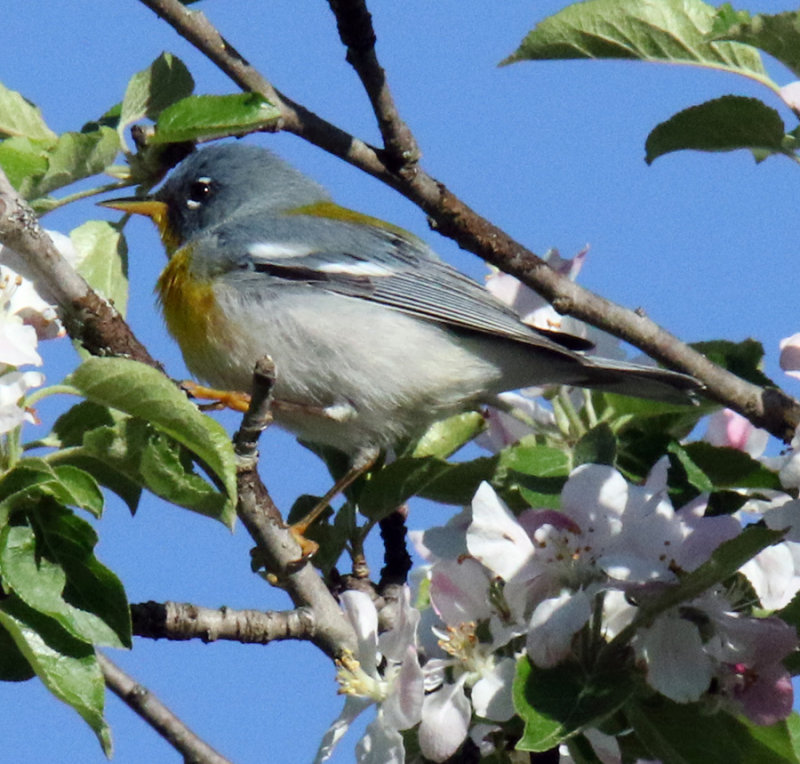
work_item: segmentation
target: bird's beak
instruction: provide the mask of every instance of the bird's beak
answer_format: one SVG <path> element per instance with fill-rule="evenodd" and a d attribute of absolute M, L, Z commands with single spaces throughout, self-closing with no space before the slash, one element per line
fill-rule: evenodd
<path fill-rule="evenodd" d="M 102 206 L 133 214 L 141 214 L 149 217 L 157 223 L 162 218 L 166 218 L 167 210 L 166 204 L 151 197 L 123 197 L 104 201 L 97 203 Z"/>
<path fill-rule="evenodd" d="M 149 217 L 156 225 L 168 252 L 172 252 L 181 244 L 177 240 L 169 224 L 167 204 L 152 197 L 124 197 L 98 202 L 99 205 L 131 214 L 139 214 Z"/>

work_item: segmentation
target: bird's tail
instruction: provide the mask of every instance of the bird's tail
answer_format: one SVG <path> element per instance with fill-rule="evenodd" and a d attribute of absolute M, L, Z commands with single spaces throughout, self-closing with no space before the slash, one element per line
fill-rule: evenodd
<path fill-rule="evenodd" d="M 583 357 L 583 369 L 587 378 L 574 384 L 606 392 L 673 403 L 695 405 L 699 402 L 698 395 L 703 389 L 702 384 L 692 377 L 683 373 L 616 360 L 596 357 Z"/>

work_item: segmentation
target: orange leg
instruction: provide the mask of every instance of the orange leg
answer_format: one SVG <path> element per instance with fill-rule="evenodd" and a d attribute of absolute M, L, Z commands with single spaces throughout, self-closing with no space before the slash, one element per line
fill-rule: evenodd
<path fill-rule="evenodd" d="M 192 398 L 207 400 L 212 402 L 200 405 L 202 409 L 212 409 L 229 408 L 243 413 L 247 411 L 250 401 L 250 395 L 239 391 L 227 391 L 203 386 L 191 381 L 181 381 L 181 388 Z"/>

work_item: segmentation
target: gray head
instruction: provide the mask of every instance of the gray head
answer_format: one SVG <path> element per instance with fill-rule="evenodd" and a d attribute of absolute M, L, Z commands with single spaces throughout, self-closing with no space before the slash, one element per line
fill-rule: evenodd
<path fill-rule="evenodd" d="M 260 210 L 273 213 L 330 200 L 330 196 L 324 188 L 289 165 L 270 151 L 253 145 L 237 142 L 212 145 L 194 152 L 177 167 L 153 198 L 167 204 L 170 226 L 181 242 L 190 239 L 200 231 L 239 214 Z"/>

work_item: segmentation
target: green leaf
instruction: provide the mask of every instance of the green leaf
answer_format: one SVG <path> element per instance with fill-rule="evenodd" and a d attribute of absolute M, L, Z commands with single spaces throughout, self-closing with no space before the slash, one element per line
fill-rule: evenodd
<path fill-rule="evenodd" d="M 773 15 L 760 14 L 750 19 L 748 12 L 731 13 L 721 9 L 718 13 L 712 32 L 712 39 L 717 40 L 727 40 L 741 42 L 761 49 L 782 63 L 793 72 L 795 76 L 800 77 L 800 12 L 790 11 Z"/>
<path fill-rule="evenodd" d="M 525 724 L 524 732 L 516 747 L 519 750 L 542 752 L 554 748 L 567 738 L 584 728 L 596 725 L 623 705 L 630 697 L 635 687 L 633 676 L 622 660 L 587 675 L 585 669 L 574 664 L 565 664 L 549 669 L 537 668 L 524 656 L 517 661 L 517 670 L 512 689 L 515 710 Z"/>
<path fill-rule="evenodd" d="M 756 152 L 759 159 L 768 154 L 793 154 L 784 148 L 785 127 L 779 113 L 758 99 L 732 95 L 728 95 L 685 109 L 655 127 L 646 139 L 646 161 L 649 165 L 657 158 L 671 152 L 688 149 L 713 152 L 746 149 Z"/>
<path fill-rule="evenodd" d="M 169 53 L 164 52 L 148 67 L 134 75 L 129 82 L 121 106 L 118 128 L 120 136 L 127 126 L 145 117 L 155 121 L 165 108 L 191 94 L 194 88 L 193 78 L 181 60 Z"/>
<path fill-rule="evenodd" d="M 25 681 L 35 676 L 35 672 L 6 629 L 0 626 L 0 681 Z"/>
<path fill-rule="evenodd" d="M 464 505 L 470 503 L 481 482 L 485 480 L 493 483 L 497 473 L 497 466 L 499 462 L 499 455 L 488 457 L 481 457 L 468 462 L 448 464 L 447 469 L 435 475 L 433 479 L 418 488 L 417 495 L 444 504 Z"/>
<path fill-rule="evenodd" d="M 0 478 L 0 506 L 5 513 L 38 501 L 41 496 L 50 496 L 63 505 L 74 506 L 88 511 L 97 516 L 101 514 L 103 507 L 103 497 L 97 485 L 89 474 L 70 466 L 54 467 L 41 458 L 26 458 L 17 462 L 14 468 Z"/>
<path fill-rule="evenodd" d="M 55 145 L 48 153 L 48 165 L 46 173 L 37 182 L 32 193 L 38 196 L 43 196 L 51 191 L 87 177 L 101 173 L 112 163 L 120 149 L 119 138 L 113 129 L 101 126 L 98 130 L 87 133 L 69 132 L 62 134 Z"/>
<path fill-rule="evenodd" d="M 86 614 L 93 614 L 114 632 L 115 637 L 103 643 L 89 631 L 82 633 L 85 638 L 91 637 L 94 642 L 126 647 L 131 647 L 131 627 L 129 607 L 123 586 L 115 574 L 99 562 L 92 551 L 97 542 L 97 535 L 88 523 L 68 510 L 51 503 L 40 507 L 30 516 L 34 521 L 37 540 L 37 553 L 46 556 L 61 566 L 66 574 L 65 600 L 72 606 Z M 85 614 L 82 621 L 88 623 L 88 629 L 96 627 Z"/>
<path fill-rule="evenodd" d="M 502 450 L 501 453 L 497 478 L 492 481 L 508 503 L 516 505 L 508 491 L 518 491 L 525 506 L 537 508 L 559 508 L 561 492 L 571 468 L 571 460 L 567 453 L 559 449 L 547 446 L 532 446 L 522 443 Z"/>
<path fill-rule="evenodd" d="M 373 520 L 379 520 L 391 513 L 413 496 L 422 493 L 425 487 L 450 469 L 451 465 L 444 461 L 433 457 L 416 458 L 404 457 L 395 461 L 373 474 L 358 497 L 358 508 L 361 513 Z"/>
<path fill-rule="evenodd" d="M 500 466 L 526 475 L 540 477 L 565 477 L 569 474 L 571 465 L 569 457 L 562 449 L 546 446 L 532 446 L 524 444 L 520 444 L 504 449 L 500 454 Z"/>
<path fill-rule="evenodd" d="M 113 226 L 106 221 L 90 220 L 70 232 L 70 238 L 80 257 L 77 269 L 92 287 L 112 303 L 118 312 L 124 317 L 126 312 L 128 295 L 127 263 L 127 248 L 124 236 Z"/>
<path fill-rule="evenodd" d="M 47 154 L 47 143 L 30 139 L 26 137 L 13 137 L 0 142 L 0 165 L 17 191 L 26 198 L 30 198 L 38 181 L 45 173 L 48 167 Z"/>
<path fill-rule="evenodd" d="M 777 89 L 765 73 L 758 51 L 749 46 L 730 42 L 711 42 L 705 37 L 711 32 L 716 10 L 700 0 L 590 0 L 571 5 L 541 22 L 529 33 L 515 53 L 501 63 L 506 64 L 524 60 L 581 59 L 585 58 L 626 59 L 677 64 L 688 64 L 724 70 L 750 77 Z"/>
<path fill-rule="evenodd" d="M 229 507 L 230 501 L 226 493 L 220 491 L 193 471 L 191 452 L 149 423 L 137 418 L 126 417 L 113 427 L 101 427 L 87 433 L 84 437 L 82 447 L 70 451 L 68 456 L 87 456 L 104 461 L 107 466 L 128 479 L 170 502 L 224 522 L 228 524 Z"/>
<path fill-rule="evenodd" d="M 581 437 L 574 449 L 573 458 L 575 467 L 589 463 L 613 466 L 615 462 L 617 445 L 616 439 L 609 425 L 604 422 L 594 427 Z"/>
<path fill-rule="evenodd" d="M 201 413 L 172 382 L 159 372 L 145 365 L 127 359 L 113 358 L 93 358 L 86 361 L 64 381 L 73 386 L 89 400 L 112 407 L 148 422 L 183 445 L 200 459 L 205 467 L 211 471 L 224 487 L 227 499 L 218 517 L 231 527 L 235 519 L 236 479 L 235 459 L 231 442 L 221 425 Z"/>
<path fill-rule="evenodd" d="M 198 141 L 246 133 L 274 126 L 281 116 L 280 111 L 259 94 L 253 93 L 240 94 L 191 96 L 179 101 L 163 111 L 158 119 L 152 143 L 169 143 L 187 141 Z"/>
<path fill-rule="evenodd" d="M 730 764 L 734 762 L 766 764 L 797 764 L 786 723 L 781 723 L 767 727 L 759 727 L 726 713 L 718 712 L 710 715 L 702 704 L 677 704 L 660 696 L 646 702 L 631 703 L 624 709 L 636 735 L 649 751 L 649 758 L 659 759 L 666 764 Z"/>
<path fill-rule="evenodd" d="M 441 458 L 447 458 L 472 439 L 484 429 L 485 423 L 481 413 L 469 411 L 435 422 L 417 442 L 411 455 L 415 457 L 435 456 Z"/>
<path fill-rule="evenodd" d="M 711 361 L 748 381 L 760 386 L 775 387 L 774 382 L 764 375 L 761 369 L 761 364 L 764 354 L 762 343 L 752 339 L 747 339 L 738 343 L 725 340 L 719 340 L 691 343 L 691 347 L 707 356 Z"/>
<path fill-rule="evenodd" d="M 676 457 L 678 461 L 685 471 L 688 482 L 700 492 L 706 492 L 710 493 L 714 488 L 713 483 L 706 474 L 692 459 L 685 449 L 679 443 L 673 442 L 668 445 L 668 452 Z"/>
<path fill-rule="evenodd" d="M 88 643 L 119 647 L 130 647 L 130 618 L 126 599 L 120 581 L 95 559 L 91 551 L 98 539 L 89 525 L 65 510 L 58 511 L 55 504 L 49 504 L 46 510 L 38 513 L 37 533 L 30 527 L 21 525 L 7 526 L 0 535 L 0 570 L 6 590 L 12 591 L 30 607 L 54 619 L 74 637 Z"/>
<path fill-rule="evenodd" d="M 17 136 L 47 143 L 54 143 L 58 136 L 46 125 L 39 108 L 27 101 L 19 92 L 11 90 L 0 84 L 0 136 Z"/>
<path fill-rule="evenodd" d="M 685 444 L 684 450 L 695 465 L 707 475 L 713 487 L 712 489 L 701 488 L 701 490 L 709 490 L 729 488 L 761 488 L 781 490 L 781 485 L 777 474 L 746 453 L 732 448 L 717 447 L 702 441 Z"/>
<path fill-rule="evenodd" d="M 104 427 L 114 428 L 127 419 L 125 415 L 89 401 L 83 401 L 68 410 L 57 419 L 49 436 L 40 442 L 41 445 L 60 449 L 48 456 L 48 462 L 52 465 L 70 464 L 81 469 L 94 477 L 97 482 L 115 492 L 128 506 L 133 513 L 136 509 L 141 493 L 141 482 L 138 472 L 120 468 L 111 461 L 108 452 L 94 454 L 88 449 L 82 448 L 84 438 L 88 432 Z"/>
<path fill-rule="evenodd" d="M 66 632 L 53 620 L 31 609 L 16 597 L 12 596 L 0 601 L 0 623 L 10 634 L 18 648 L 51 693 L 74 708 L 94 731 L 106 755 L 111 757 L 112 751 L 110 731 L 103 715 L 104 705 L 104 679 L 92 646 L 75 639 Z"/>

